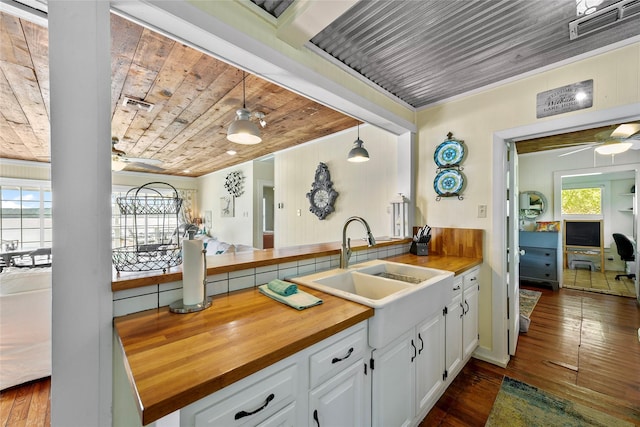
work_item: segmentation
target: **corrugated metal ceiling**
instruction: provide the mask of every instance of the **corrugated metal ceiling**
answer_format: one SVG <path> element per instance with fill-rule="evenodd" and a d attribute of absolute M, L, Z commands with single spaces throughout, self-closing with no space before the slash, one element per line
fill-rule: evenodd
<path fill-rule="evenodd" d="M 576 1 L 571 0 L 362 0 L 313 38 L 311 42 L 320 49 L 400 99 L 417 108 L 588 52 L 640 34 L 640 14 L 589 35 L 570 42 L 568 23 L 576 18 Z M 616 2 L 610 0 L 598 5 L 599 10 Z M 274 1 L 272 5 L 283 7 L 286 2 Z"/>

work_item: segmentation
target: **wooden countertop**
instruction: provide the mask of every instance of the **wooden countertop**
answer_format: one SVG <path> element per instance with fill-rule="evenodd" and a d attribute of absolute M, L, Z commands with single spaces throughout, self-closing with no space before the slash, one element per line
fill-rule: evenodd
<path fill-rule="evenodd" d="M 336 242 L 332 243 L 313 244 L 277 249 L 268 249 L 226 254 L 207 256 L 207 275 L 211 275 L 276 264 L 306 259 L 312 257 L 320 257 L 340 254 L 341 243 Z M 151 285 L 172 282 L 182 280 L 182 265 L 170 268 L 165 274 L 159 271 L 129 272 L 121 272 L 118 276 L 114 270 L 112 285 L 113 292 Z M 376 242 L 376 247 L 381 247 L 411 242 L 411 239 L 393 239 Z M 367 249 L 367 245 L 363 242 L 354 241 L 351 246 L 354 251 Z"/>
<path fill-rule="evenodd" d="M 425 267 L 445 270 L 454 272 L 456 276 L 476 266 L 481 265 L 483 261 L 482 258 L 477 258 L 450 256 L 428 255 L 430 256 L 418 256 L 409 253 L 387 258 L 384 260 Z"/>
<path fill-rule="evenodd" d="M 201 312 L 186 314 L 173 314 L 165 307 L 115 318 L 114 323 L 127 362 L 128 376 L 133 383 L 142 424 L 145 425 L 194 402 L 301 350 L 373 316 L 374 309 L 315 290 L 299 287 L 323 299 L 323 304 L 299 311 L 264 296 L 256 288 L 215 296 L 211 307 Z"/>
<path fill-rule="evenodd" d="M 374 309 L 315 290 L 300 286 L 306 291 L 323 299 L 323 304 L 299 311 L 264 296 L 255 288 L 213 297 L 212 307 L 201 312 L 188 314 L 173 314 L 165 307 L 115 318 L 114 323 L 126 360 L 129 378 L 135 391 L 143 425 L 147 424 L 237 381 L 374 315 Z M 481 258 L 430 255 L 424 256 L 405 254 L 386 259 L 392 261 L 448 270 L 459 274 L 482 263 Z"/>

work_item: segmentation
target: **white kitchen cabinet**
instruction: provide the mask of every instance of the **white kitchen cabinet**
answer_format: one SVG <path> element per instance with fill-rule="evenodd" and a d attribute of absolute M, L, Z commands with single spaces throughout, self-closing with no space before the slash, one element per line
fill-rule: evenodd
<path fill-rule="evenodd" d="M 417 355 L 415 360 L 416 382 L 416 412 L 415 416 L 422 418 L 437 401 L 444 386 L 443 367 L 444 367 L 445 323 L 444 313 L 440 312 L 435 314 L 416 328 L 417 340 Z"/>
<path fill-rule="evenodd" d="M 478 275 L 479 277 L 479 268 L 476 268 L 464 274 L 463 275 L 463 308 L 464 312 L 463 323 L 463 360 L 467 360 L 478 346 L 479 337 L 478 332 L 478 308 L 479 286 Z"/>
<path fill-rule="evenodd" d="M 309 357 L 310 372 L 310 384 L 308 426 L 343 426 L 364 427 L 369 425 L 370 415 L 370 388 L 369 377 L 365 375 L 365 358 L 370 352 L 367 342 L 367 328 L 359 328 L 353 333 L 340 339 L 328 340 L 327 346 L 314 353 Z"/>
<path fill-rule="evenodd" d="M 280 363 L 257 373 L 259 375 L 248 377 L 247 385 L 236 391 L 234 386 L 196 402 L 183 410 L 181 415 L 189 421 L 189 425 L 197 427 L 232 426 L 256 425 L 267 421 L 271 415 L 276 415 L 282 408 L 296 401 L 297 393 L 297 386 L 298 364 L 293 360 L 287 360 L 287 364 L 275 373 L 271 373 L 273 367 L 280 368 Z M 241 382 L 237 384 L 246 385 Z"/>
<path fill-rule="evenodd" d="M 446 377 L 454 376 L 461 370 L 463 361 L 463 350 L 462 343 L 464 308 L 462 301 L 463 276 L 458 276 L 454 278 L 451 302 L 447 305 L 446 318 L 445 351 L 445 361 Z"/>
<path fill-rule="evenodd" d="M 382 349 L 373 351 L 372 390 L 373 425 L 381 427 L 413 425 L 427 413 L 440 396 L 443 389 L 445 322 L 443 311 L 434 313 L 422 322 Z"/>
<path fill-rule="evenodd" d="M 364 427 L 368 425 L 368 418 L 366 414 L 368 406 L 364 398 L 369 399 L 369 395 L 366 391 L 364 369 L 364 359 L 359 359 L 344 371 L 310 392 L 309 416 L 308 425 L 316 427 L 331 426 L 343 426 Z"/>
<path fill-rule="evenodd" d="M 367 322 L 364 321 L 305 349 L 187 406 L 180 410 L 180 423 L 181 427 L 222 426 L 226 427 L 239 426 L 281 427 L 288 426 L 318 426 L 313 413 L 322 426 L 366 426 L 370 424 L 370 411 L 369 376 L 365 375 L 365 358 L 371 353 L 367 341 Z"/>
<path fill-rule="evenodd" d="M 373 363 L 371 367 L 372 377 L 372 425 L 378 427 L 399 426 L 409 426 L 413 420 L 415 396 L 415 370 L 413 362 L 417 351 L 415 345 L 415 329 L 411 329 L 392 342 L 381 349 L 374 350 L 372 359 Z"/>

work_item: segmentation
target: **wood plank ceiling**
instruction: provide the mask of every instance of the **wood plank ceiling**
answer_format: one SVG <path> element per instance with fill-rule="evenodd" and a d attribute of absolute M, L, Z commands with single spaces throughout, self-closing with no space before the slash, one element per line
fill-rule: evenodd
<path fill-rule="evenodd" d="M 195 177 L 271 154 L 275 152 L 356 126 L 357 120 L 252 75 L 246 74 L 246 106 L 253 112 L 264 112 L 267 126 L 261 130 L 263 142 L 256 145 L 235 144 L 226 139 L 227 128 L 234 119 L 236 110 L 242 106 L 242 71 L 191 48 L 113 14 L 111 20 L 112 50 L 112 134 L 120 140 L 116 147 L 130 157 L 160 160 L 163 174 Z M 48 37 L 47 29 L 5 13 L 0 13 L 0 95 L 0 158 L 49 162 L 49 104 Z M 153 104 L 151 111 L 123 105 L 124 97 Z M 147 171 L 144 167 L 129 163 L 126 170 Z M 345 140 L 345 154 L 353 142 Z M 236 150 L 234 157 L 226 154 L 226 150 Z"/>
<path fill-rule="evenodd" d="M 361 1 L 315 36 L 306 46 L 342 63 L 408 104 L 417 108 L 617 42 L 640 34 L 640 14 L 573 41 L 568 38 L 568 22 L 575 18 L 575 0 L 469 0 L 464 2 L 432 0 L 399 0 L 395 1 Z M 122 18 L 112 14 L 112 134 L 120 140 L 116 147 L 131 157 L 160 160 L 165 175 L 199 176 L 254 159 L 355 126 L 358 121 L 252 75 L 246 76 L 246 105 L 253 112 L 263 112 L 268 125 L 262 131 L 263 143 L 252 146 L 243 146 L 226 141 L 226 131 L 242 101 L 242 71 Z M 4 13 L 0 13 L 0 109 L 0 158 L 49 162 L 49 113 L 48 38 L 46 29 Z M 520 152 L 532 152 L 592 141 L 598 130 L 517 143 Z M 260 8 L 277 19 L 293 4 L 294 0 L 250 0 L 245 7 Z M 153 104 L 151 111 L 122 105 L 125 97 Z M 616 0 L 605 0 L 598 8 L 610 6 Z M 146 171 L 133 163 L 126 170 Z M 624 0 L 632 9 L 638 0 Z M 225 154 L 230 149 L 237 151 L 235 157 Z M 345 151 L 353 141 L 345 141 Z"/>

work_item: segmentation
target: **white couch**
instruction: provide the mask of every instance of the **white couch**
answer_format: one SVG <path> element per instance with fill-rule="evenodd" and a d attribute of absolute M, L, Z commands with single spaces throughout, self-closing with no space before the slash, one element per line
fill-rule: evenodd
<path fill-rule="evenodd" d="M 51 375 L 51 313 L 52 309 L 51 284 L 51 267 L 46 268 L 9 268 L 0 273 L 0 390 Z"/>

